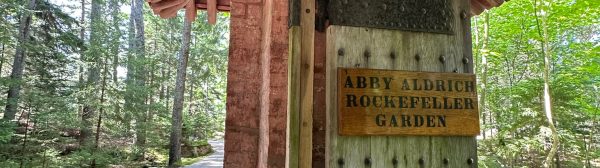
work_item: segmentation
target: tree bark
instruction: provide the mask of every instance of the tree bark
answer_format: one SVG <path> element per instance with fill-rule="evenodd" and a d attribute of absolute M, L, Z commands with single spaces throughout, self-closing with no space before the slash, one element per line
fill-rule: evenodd
<path fill-rule="evenodd" d="M 111 41 L 111 55 L 113 56 L 112 61 L 112 79 L 113 85 L 117 86 L 118 84 L 118 74 L 117 69 L 119 65 L 119 50 L 121 33 L 119 29 L 120 25 L 119 24 L 119 16 L 120 5 L 118 0 L 110 0 L 109 8 L 111 9 L 111 13 L 112 25 L 113 29 L 111 33 L 112 34 Z"/>
<path fill-rule="evenodd" d="M 29 41 L 30 27 L 31 22 L 32 18 L 31 15 L 31 11 L 27 11 L 22 13 L 19 25 L 18 43 L 16 51 L 13 62 L 12 70 L 10 78 L 13 83 L 9 87 L 7 95 L 7 102 L 4 113 L 3 120 L 13 120 L 16 114 L 20 95 L 21 87 L 21 82 L 24 68 L 25 64 L 26 50 L 25 48 Z M 32 10 L 36 8 L 36 0 L 30 0 L 27 7 L 28 10 Z"/>
<path fill-rule="evenodd" d="M 481 54 L 481 68 L 482 68 L 481 72 L 482 78 L 481 77 L 482 82 L 481 87 L 480 107 L 480 111 L 482 114 L 483 121 L 483 125 L 486 126 L 486 120 L 487 116 L 492 116 L 491 114 L 487 114 L 486 109 L 486 104 L 487 82 L 487 70 L 488 66 L 487 61 L 487 56 L 488 52 L 483 50 L 486 50 L 489 42 L 489 14 L 487 11 L 485 14 L 484 30 L 483 35 L 483 42 L 482 47 L 481 47 L 479 52 L 477 52 Z M 483 137 L 485 140 L 486 136 L 486 130 L 488 129 L 484 129 L 483 132 Z M 489 135 L 492 136 L 492 134 Z"/>
<path fill-rule="evenodd" d="M 100 70 L 97 66 L 101 63 L 100 60 L 101 55 L 99 55 L 101 46 L 101 38 L 100 34 L 101 28 L 99 24 L 102 21 L 100 17 L 101 1 L 99 0 L 92 0 L 92 4 L 90 18 L 91 27 L 90 32 L 90 52 L 86 56 L 86 61 L 91 63 L 88 69 L 87 82 L 86 81 L 87 87 L 92 89 L 90 94 L 91 100 L 83 107 L 82 122 L 82 127 L 80 135 L 80 143 L 82 147 L 89 144 L 89 138 L 92 134 L 92 129 L 93 125 L 92 119 L 95 114 L 95 107 L 91 104 L 95 104 L 93 102 L 97 101 L 97 97 L 94 91 L 98 83 Z"/>
<path fill-rule="evenodd" d="M 174 98 L 172 118 L 172 128 L 171 130 L 170 141 L 169 160 L 168 165 L 170 168 L 174 167 L 178 167 L 179 162 L 181 158 L 181 147 L 182 125 L 182 115 L 184 96 L 186 73 L 189 53 L 191 30 L 191 25 L 192 23 L 188 21 L 184 21 L 183 34 L 181 49 L 179 53 L 178 60 L 179 58 L 177 69 L 176 85 L 175 89 Z"/>
<path fill-rule="evenodd" d="M 131 13 L 133 17 L 135 30 L 135 52 L 137 61 L 135 75 L 135 84 L 137 88 L 144 88 L 147 74 L 145 64 L 146 66 L 145 51 L 145 44 L 144 29 L 143 10 L 144 0 L 134 0 L 132 5 L 133 9 Z M 136 96 L 134 105 L 137 113 L 136 115 L 136 140 L 135 142 L 136 146 L 143 156 L 145 152 L 146 137 L 147 129 L 146 131 L 147 119 L 147 113 L 145 101 L 148 95 L 144 91 L 140 91 L 134 94 L 138 96 L 137 98 Z"/>
<path fill-rule="evenodd" d="M 540 1 L 541 6 L 539 6 L 535 0 L 534 2 L 535 7 L 540 9 L 540 11 L 543 11 L 543 15 L 541 18 L 541 24 L 540 26 L 538 11 L 537 9 L 535 11 L 538 28 L 538 32 L 542 39 L 541 48 L 542 46 L 542 54 L 544 57 L 544 71 L 543 69 L 544 87 L 543 93 L 544 97 L 544 109 L 548 125 L 551 130 L 552 144 L 550 151 L 549 151 L 544 163 L 544 167 L 553 167 L 552 162 L 553 157 L 556 155 L 558 149 L 559 141 L 557 130 L 553 122 L 552 107 L 549 82 L 550 84 L 550 72 L 549 72 L 551 61 L 551 56 L 548 39 L 548 28 L 547 22 L 548 8 L 543 5 L 544 4 L 543 0 Z"/>

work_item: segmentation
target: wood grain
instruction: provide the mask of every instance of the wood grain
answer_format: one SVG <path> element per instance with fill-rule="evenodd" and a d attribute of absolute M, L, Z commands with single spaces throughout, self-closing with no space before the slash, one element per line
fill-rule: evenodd
<path fill-rule="evenodd" d="M 292 26 L 289 30 L 289 46 L 288 69 L 288 110 L 287 125 L 286 138 L 287 136 L 286 144 L 287 148 L 286 153 L 286 167 L 291 168 L 297 168 L 299 165 L 299 160 L 300 128 L 300 69 L 300 55 L 301 34 L 299 26 Z"/>
<path fill-rule="evenodd" d="M 372 69 L 338 68 L 338 119 L 340 135 L 458 135 L 469 136 L 479 134 L 479 119 L 475 79 L 475 75 L 471 74 L 445 73 L 398 71 Z"/>
<path fill-rule="evenodd" d="M 313 118 L 312 120 L 313 112 L 313 99 L 314 77 L 314 42 L 315 20 L 315 1 L 307 0 L 301 2 L 300 26 L 301 36 L 300 81 L 300 121 L 301 127 L 300 125 L 299 164 L 299 168 L 307 168 L 312 167 L 312 140 Z"/>
<path fill-rule="evenodd" d="M 467 65 L 462 62 L 463 57 L 471 58 L 470 44 L 468 21 L 460 18 L 460 12 L 469 10 L 469 0 L 457 0 L 452 2 L 454 20 L 455 34 L 450 35 L 365 28 L 338 26 L 330 26 L 327 31 L 327 63 L 326 68 L 327 80 L 326 93 L 327 115 L 326 166 L 331 168 L 344 167 L 445 167 L 477 167 L 477 159 L 476 140 L 474 136 L 340 136 L 338 130 L 338 80 L 338 67 L 351 68 L 364 68 L 415 71 L 442 72 L 472 73 L 470 60 Z M 344 48 L 343 56 L 338 55 L 338 49 Z M 364 163 L 367 158 L 371 159 L 370 166 Z M 370 51 L 370 57 L 363 56 L 365 51 Z M 439 61 L 439 57 L 444 55 L 446 62 Z M 474 163 L 468 164 L 467 159 L 473 159 Z M 415 59 L 415 55 L 420 55 L 421 59 Z M 443 159 L 448 159 L 448 163 L 444 164 Z M 423 159 L 423 164 L 419 164 L 419 159 Z M 396 165 L 391 161 L 396 160 Z M 394 53 L 395 57 L 390 56 Z"/>

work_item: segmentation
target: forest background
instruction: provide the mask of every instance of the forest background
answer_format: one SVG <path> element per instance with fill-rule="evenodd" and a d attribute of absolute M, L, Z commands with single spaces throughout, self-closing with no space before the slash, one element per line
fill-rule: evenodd
<path fill-rule="evenodd" d="M 144 0 L 2 0 L 0 8 L 0 84 L 2 122 L 0 128 L 0 167 L 87 167 L 93 164 L 102 167 L 118 165 L 129 167 L 148 165 L 165 165 L 168 150 L 178 54 L 183 36 L 183 16 L 165 20 L 154 16 Z M 557 167 L 600 167 L 600 0 L 512 0 L 499 7 L 472 18 L 474 63 L 478 78 L 482 132 L 478 139 L 479 167 L 540 167 L 546 164 Z M 184 97 L 183 122 L 183 145 L 190 147 L 204 146 L 208 139 L 222 136 L 224 130 L 227 63 L 229 36 L 229 13 L 220 13 L 216 25 L 207 25 L 205 12 L 200 12 L 192 28 L 189 60 Z M 546 102 L 551 102 L 550 119 L 544 106 Z M 551 101 L 545 101 L 545 83 L 548 87 L 548 96 Z M 553 153 L 553 134 L 558 140 Z M 545 161 L 552 151 L 551 162 Z"/>

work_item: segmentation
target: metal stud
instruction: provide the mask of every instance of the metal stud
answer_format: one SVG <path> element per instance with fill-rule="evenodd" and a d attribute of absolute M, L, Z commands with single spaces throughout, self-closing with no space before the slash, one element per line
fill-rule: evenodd
<path fill-rule="evenodd" d="M 453 72 L 456 73 L 458 73 L 458 69 L 456 68 L 454 68 Z"/>
<path fill-rule="evenodd" d="M 338 51 L 338 56 L 344 56 L 345 55 L 345 51 L 344 48 L 339 48 Z"/>
<path fill-rule="evenodd" d="M 397 58 L 396 57 L 396 56 L 395 52 L 391 52 L 390 54 L 390 58 L 393 59 Z"/>
<path fill-rule="evenodd" d="M 371 158 L 370 157 L 366 157 L 364 161 L 364 164 L 368 166 L 369 165 L 371 165 Z"/>
<path fill-rule="evenodd" d="M 420 158 L 419 159 L 418 161 L 419 165 L 424 165 L 425 164 L 424 159 Z"/>
<path fill-rule="evenodd" d="M 449 164 L 449 160 L 446 158 L 445 157 L 442 161 L 444 165 L 448 165 Z"/>
<path fill-rule="evenodd" d="M 464 64 L 468 64 L 469 63 L 469 59 L 465 57 L 463 57 L 462 61 Z"/>
<path fill-rule="evenodd" d="M 369 50 L 365 50 L 364 54 L 363 52 L 364 55 L 363 56 L 367 58 L 368 58 L 372 55 L 371 54 Z"/>
<path fill-rule="evenodd" d="M 445 63 L 446 59 L 444 55 L 442 55 L 439 57 L 439 61 L 443 63 Z"/>
<path fill-rule="evenodd" d="M 470 166 L 471 165 L 474 163 L 474 159 L 473 158 L 469 158 L 468 160 L 467 158 L 467 162 Z"/>
<path fill-rule="evenodd" d="M 395 158 L 392 159 L 392 164 L 394 165 L 398 165 L 398 160 Z"/>
<path fill-rule="evenodd" d="M 421 57 L 419 54 L 416 54 L 415 57 L 416 61 L 420 61 Z"/>
<path fill-rule="evenodd" d="M 344 165 L 345 164 L 344 159 L 340 158 L 337 160 L 338 165 Z"/>

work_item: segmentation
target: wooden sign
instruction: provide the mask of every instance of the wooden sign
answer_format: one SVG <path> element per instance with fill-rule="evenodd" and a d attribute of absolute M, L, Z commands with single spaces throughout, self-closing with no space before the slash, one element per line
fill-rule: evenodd
<path fill-rule="evenodd" d="M 474 74 L 422 72 L 368 69 L 338 68 L 338 119 L 340 135 L 441 135 L 448 136 L 452 135 L 471 136 L 479 134 L 479 119 L 476 89 L 476 79 Z"/>

